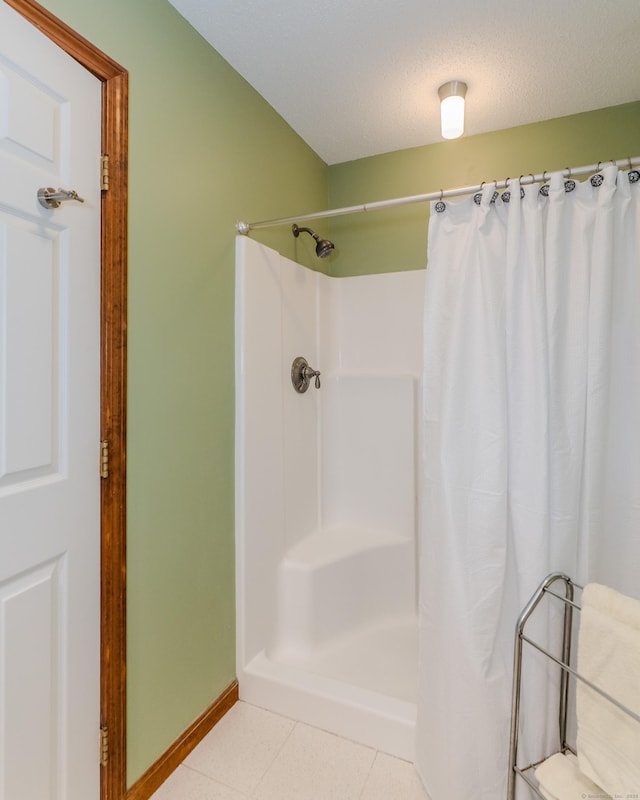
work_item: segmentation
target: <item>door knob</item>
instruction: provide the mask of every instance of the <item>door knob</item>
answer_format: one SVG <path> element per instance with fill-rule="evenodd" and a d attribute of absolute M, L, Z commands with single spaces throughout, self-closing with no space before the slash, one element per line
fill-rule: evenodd
<path fill-rule="evenodd" d="M 50 187 L 38 189 L 37 195 L 39 203 L 45 208 L 50 209 L 58 208 L 62 202 L 73 200 L 83 203 L 85 202 L 83 198 L 79 197 L 75 190 L 66 190 L 59 188 L 58 190 Z"/>

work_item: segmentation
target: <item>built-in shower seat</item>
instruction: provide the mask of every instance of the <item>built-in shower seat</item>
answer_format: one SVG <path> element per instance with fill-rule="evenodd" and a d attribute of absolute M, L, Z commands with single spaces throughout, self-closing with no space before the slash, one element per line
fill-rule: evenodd
<path fill-rule="evenodd" d="M 296 544 L 286 553 L 279 566 L 276 632 L 269 652 L 273 657 L 301 659 L 310 657 L 329 642 L 384 620 L 415 613 L 414 539 L 391 532 L 336 528 L 315 531 Z"/>

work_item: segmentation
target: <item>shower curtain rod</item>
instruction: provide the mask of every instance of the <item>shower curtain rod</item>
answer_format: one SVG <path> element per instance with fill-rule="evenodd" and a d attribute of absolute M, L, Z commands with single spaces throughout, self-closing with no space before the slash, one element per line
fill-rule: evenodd
<path fill-rule="evenodd" d="M 240 221 L 236 225 L 236 229 L 239 234 L 247 235 L 251 230 L 278 226 L 291 223 L 372 211 L 397 206 L 429 201 L 475 193 L 481 190 L 485 184 L 495 184 L 495 189 L 504 188 L 517 179 L 508 178 L 502 181 L 485 181 L 479 185 L 438 191 L 429 193 L 403 197 L 301 215 L 277 219 L 248 223 Z M 632 167 L 640 164 L 640 156 L 613 161 L 613 160 L 576 168 L 566 168 L 562 174 L 566 178 L 600 171 L 605 164 L 614 164 L 618 167 Z M 518 185 L 525 185 L 549 179 L 545 170 L 542 174 L 522 176 L 518 180 Z"/>

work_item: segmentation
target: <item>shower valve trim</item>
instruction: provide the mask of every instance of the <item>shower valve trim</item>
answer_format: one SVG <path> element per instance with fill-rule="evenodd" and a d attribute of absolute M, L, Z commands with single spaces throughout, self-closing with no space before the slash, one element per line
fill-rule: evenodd
<path fill-rule="evenodd" d="M 291 371 L 291 381 L 294 388 L 298 393 L 305 393 L 309 387 L 312 378 L 316 378 L 314 384 L 316 389 L 320 389 L 320 371 L 312 369 L 304 357 L 298 356 L 293 360 Z"/>

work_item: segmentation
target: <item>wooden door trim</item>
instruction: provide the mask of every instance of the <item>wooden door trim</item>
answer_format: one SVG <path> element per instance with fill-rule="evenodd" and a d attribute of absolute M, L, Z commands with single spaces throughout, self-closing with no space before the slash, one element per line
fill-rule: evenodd
<path fill-rule="evenodd" d="M 34 0 L 4 0 L 102 82 L 102 149 L 110 158 L 110 190 L 102 192 L 101 209 L 101 437 L 109 442 L 109 476 L 101 482 L 101 724 L 107 725 L 109 733 L 109 760 L 101 772 L 101 800 L 124 800 L 126 793 L 126 499 L 126 345 L 127 321 L 128 72 Z M 98 463 L 98 445 L 96 441 L 96 467 Z M 96 730 L 96 757 L 98 750 L 98 734 Z M 98 159 L 96 165 L 96 181 L 99 174 Z"/>

